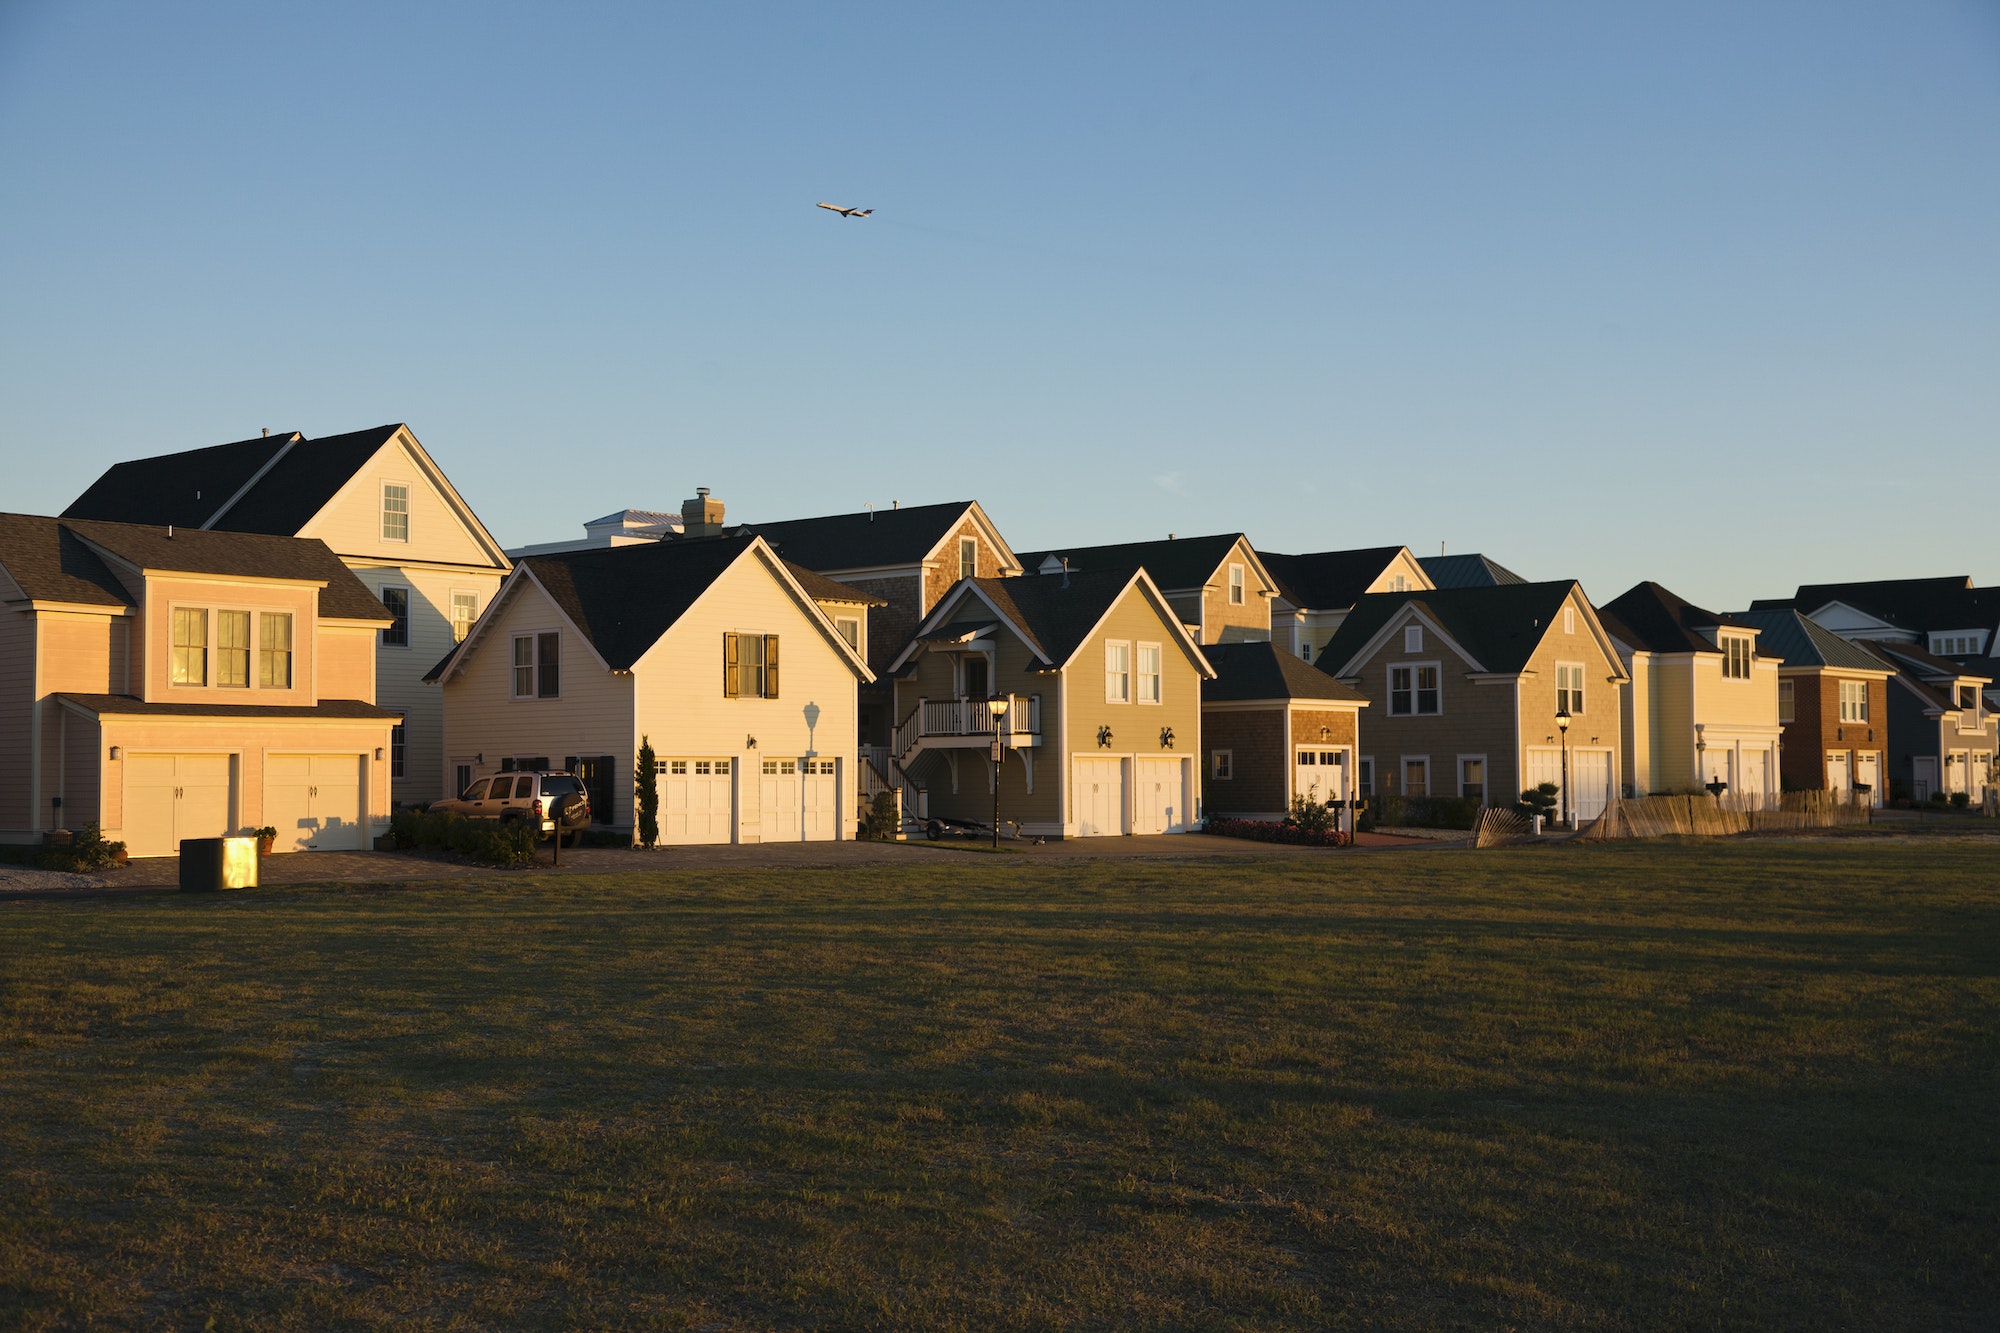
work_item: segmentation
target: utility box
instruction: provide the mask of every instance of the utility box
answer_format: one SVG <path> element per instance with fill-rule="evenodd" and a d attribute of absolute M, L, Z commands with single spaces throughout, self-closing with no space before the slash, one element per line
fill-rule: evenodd
<path fill-rule="evenodd" d="M 255 887 L 259 886 L 259 860 L 257 840 L 254 836 L 182 839 L 179 856 L 179 888 L 191 892 Z"/>

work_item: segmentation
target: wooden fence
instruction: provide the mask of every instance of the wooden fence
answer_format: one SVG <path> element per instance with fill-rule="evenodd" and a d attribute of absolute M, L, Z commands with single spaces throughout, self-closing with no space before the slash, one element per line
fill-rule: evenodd
<path fill-rule="evenodd" d="M 1787 831 L 1863 825 L 1871 821 L 1872 807 L 1867 800 L 1829 791 L 1788 792 L 1778 797 L 1679 795 L 1612 800 L 1600 816 L 1573 836 L 1583 840 L 1616 840 L 1673 836 L 1725 836 L 1749 832 Z M 1487 848 L 1531 837 L 1531 820 L 1515 810 L 1490 808 L 1481 811 L 1473 830 L 1475 848 Z"/>

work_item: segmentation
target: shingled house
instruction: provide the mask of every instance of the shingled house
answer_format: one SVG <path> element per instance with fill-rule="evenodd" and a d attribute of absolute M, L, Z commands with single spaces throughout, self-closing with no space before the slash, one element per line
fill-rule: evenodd
<path fill-rule="evenodd" d="M 1273 643 L 1214 644 L 1203 649 L 1217 675 L 1202 684 L 1204 814 L 1268 820 L 1285 818 L 1295 797 L 1344 803 L 1354 796 L 1360 710 L 1369 704 L 1359 692 Z"/>
<path fill-rule="evenodd" d="M 1128 573 L 1143 568 L 1196 639 L 1203 644 L 1268 640 L 1271 636 L 1271 603 L 1278 586 L 1247 538 L 1241 532 L 1195 537 L 1090 546 L 1052 548 L 1023 555 L 1024 565 L 1042 575 Z"/>
<path fill-rule="evenodd" d="M 1358 600 L 1367 594 L 1418 591 L 1436 586 L 1406 546 L 1394 546 L 1291 555 L 1265 551 L 1258 553 L 1279 589 L 1271 607 L 1272 638 L 1291 652 L 1311 662 L 1315 651 L 1329 640 Z"/>

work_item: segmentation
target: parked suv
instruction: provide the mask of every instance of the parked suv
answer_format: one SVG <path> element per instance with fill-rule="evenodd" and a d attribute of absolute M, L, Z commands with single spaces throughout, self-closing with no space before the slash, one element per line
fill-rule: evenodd
<path fill-rule="evenodd" d="M 471 818 L 531 824 L 538 836 L 555 835 L 559 816 L 563 833 L 579 831 L 592 822 L 586 789 L 576 776 L 562 771 L 516 771 L 474 780 L 460 796 L 432 803 L 431 810 L 455 813 Z"/>

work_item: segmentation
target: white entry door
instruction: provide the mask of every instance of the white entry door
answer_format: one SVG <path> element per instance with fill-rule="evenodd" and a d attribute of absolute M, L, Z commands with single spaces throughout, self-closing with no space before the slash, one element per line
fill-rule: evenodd
<path fill-rule="evenodd" d="M 730 758 L 685 758 L 660 760 L 663 770 L 658 779 L 661 841 L 675 845 L 729 843 L 734 840 L 735 816 L 733 765 Z"/>
<path fill-rule="evenodd" d="M 1868 805 L 1879 806 L 1883 804 L 1884 796 L 1879 770 L 1880 766 L 1878 752 L 1856 753 L 1855 760 L 1854 779 L 1857 789 L 1864 785 L 1868 787 Z"/>
<path fill-rule="evenodd" d="M 354 754 L 266 754 L 264 768 L 263 823 L 276 829 L 275 852 L 366 848 L 361 818 L 361 756 Z"/>
<path fill-rule="evenodd" d="M 1569 755 L 1575 794 L 1574 810 L 1580 823 L 1592 821 L 1602 814 L 1613 794 L 1612 777 L 1612 750 L 1574 749 Z"/>
<path fill-rule="evenodd" d="M 130 754 L 124 761 L 124 840 L 131 856 L 177 856 L 181 839 L 222 836 L 230 832 L 230 761 L 227 755 Z"/>
<path fill-rule="evenodd" d="M 1843 800 L 1851 795 L 1853 778 L 1850 771 L 1849 760 L 1849 752 L 1828 752 L 1826 764 L 1827 778 L 1827 789 Z"/>
<path fill-rule="evenodd" d="M 1185 831 L 1189 821 L 1183 798 L 1183 775 L 1181 759 L 1134 759 L 1133 829 L 1135 833 L 1164 833 Z"/>
<path fill-rule="evenodd" d="M 838 837 L 840 812 L 838 795 L 837 760 L 820 758 L 801 762 L 802 836 L 805 841 L 833 840 Z"/>
<path fill-rule="evenodd" d="M 1348 773 L 1345 750 L 1314 747 L 1300 747 L 1294 753 L 1294 794 L 1305 797 L 1310 803 L 1323 804 L 1328 801 L 1345 802 L 1348 794 Z"/>
<path fill-rule="evenodd" d="M 800 761 L 793 757 L 762 760 L 760 783 L 760 837 L 763 842 L 799 841 L 801 836 L 801 816 Z"/>
<path fill-rule="evenodd" d="M 1122 760 L 1080 757 L 1073 760 L 1072 804 L 1079 836 L 1118 836 L 1123 834 L 1125 799 Z"/>

